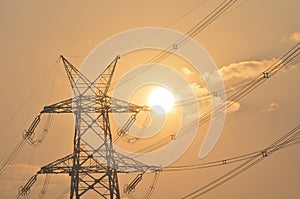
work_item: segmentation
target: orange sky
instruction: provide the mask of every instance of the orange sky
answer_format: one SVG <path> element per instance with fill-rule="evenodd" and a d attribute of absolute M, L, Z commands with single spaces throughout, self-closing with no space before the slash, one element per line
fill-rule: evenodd
<path fill-rule="evenodd" d="M 71 97 L 72 93 L 62 65 L 54 63 L 60 54 L 64 54 L 72 63 L 79 67 L 84 58 L 98 43 L 120 32 L 135 28 L 150 27 L 166 27 L 184 33 L 197 23 L 222 1 L 218 0 L 207 1 L 182 18 L 178 19 L 200 2 L 196 0 L 135 1 L 120 1 L 116 2 L 96 1 L 83 2 L 79 1 L 9 1 L 5 0 L 0 2 L 1 45 L 0 50 L 2 74 L 0 80 L 1 94 L 0 147 L 0 160 L 3 161 L 9 152 L 21 137 L 23 132 L 44 106 Z M 275 1 L 267 0 L 263 1 L 249 0 L 245 4 L 222 17 L 194 38 L 198 42 L 207 50 L 226 80 L 236 81 L 259 72 L 267 65 L 290 49 L 300 38 L 300 4 L 299 0 Z M 258 88 L 245 98 L 233 109 L 227 115 L 223 132 L 215 148 L 206 158 L 199 160 L 198 153 L 204 130 L 200 129 L 196 140 L 188 150 L 175 164 L 193 164 L 226 158 L 258 150 L 267 146 L 299 123 L 299 79 L 300 73 L 299 64 L 293 68 L 277 75 Z M 279 198 L 299 198 L 300 172 L 299 145 L 281 151 L 239 176 L 205 195 L 203 198 Z M 42 166 L 72 152 L 73 124 L 72 115 L 55 115 L 51 129 L 44 143 L 39 147 L 33 148 L 27 144 L 0 178 L 0 199 L 12 198 L 20 187 Z M 228 166 L 195 171 L 162 173 L 160 177 L 152 198 L 179 198 L 210 182 L 233 167 Z M 67 176 L 53 176 L 46 198 L 55 198 L 69 183 Z M 149 185 L 153 174 L 148 174 L 132 195 L 136 198 L 141 198 Z M 43 182 L 42 176 L 32 192 L 34 199 Z M 121 187 L 135 176 L 120 176 Z M 238 70 L 233 76 L 233 69 Z M 198 86 L 194 84 L 196 92 Z"/>

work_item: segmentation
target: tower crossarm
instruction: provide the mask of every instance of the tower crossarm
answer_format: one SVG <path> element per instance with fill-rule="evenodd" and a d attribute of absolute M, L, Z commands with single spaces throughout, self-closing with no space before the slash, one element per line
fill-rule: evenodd
<path fill-rule="evenodd" d="M 51 163 L 47 165 L 42 167 L 38 172 L 38 174 L 55 174 L 62 173 L 71 174 L 72 169 L 72 165 L 74 154 L 70 154 Z"/>
<path fill-rule="evenodd" d="M 39 174 L 63 174 L 63 173 L 67 174 L 72 175 L 73 169 L 74 171 L 73 164 L 74 156 L 78 155 L 75 153 L 73 153 L 57 160 L 47 165 L 42 167 L 38 173 Z M 101 163 L 96 159 L 94 157 L 92 154 L 81 148 L 80 155 L 80 162 L 81 162 L 78 169 L 81 173 L 105 173 L 105 172 L 108 168 L 105 164 Z"/>
<path fill-rule="evenodd" d="M 151 109 L 147 106 L 142 106 L 127 102 L 113 97 L 109 97 L 107 95 L 106 101 L 104 104 L 106 104 L 107 101 L 108 108 L 108 112 L 115 113 L 137 113 L 142 110 L 144 110 L 145 111 Z M 96 101 L 100 103 L 98 104 L 101 105 L 101 101 L 99 100 Z M 100 108 L 99 111 L 101 110 Z M 102 108 L 104 108 L 103 106 Z"/>
<path fill-rule="evenodd" d="M 152 172 L 157 171 L 161 169 L 159 166 L 155 166 L 147 165 L 133 158 L 127 156 L 121 153 L 117 152 L 114 153 L 115 158 L 118 162 L 118 172 L 120 173 L 124 172 L 125 173 L 139 173 Z"/>
<path fill-rule="evenodd" d="M 61 101 L 48 106 L 45 106 L 41 112 L 42 113 L 74 113 L 80 109 L 82 111 L 80 112 L 91 113 L 100 113 L 104 111 L 111 113 L 136 113 L 142 110 L 148 110 L 149 108 L 145 106 L 141 106 L 121 100 L 108 96 L 79 96 L 77 97 L 76 97 Z"/>
<path fill-rule="evenodd" d="M 73 113 L 75 107 L 73 107 L 73 104 L 75 99 L 71 98 L 70 99 L 64 100 L 57 103 L 55 103 L 51 105 L 45 106 L 41 112 L 42 113 Z"/>
<path fill-rule="evenodd" d="M 80 158 L 80 162 L 78 170 L 81 173 L 104 173 L 111 168 L 107 164 L 100 162 L 103 158 L 99 152 L 94 152 L 86 150 L 81 147 Z M 126 156 L 116 152 L 114 153 L 115 159 L 118 163 L 118 168 L 117 166 L 118 173 L 144 173 L 148 171 L 151 172 L 159 170 L 160 168 L 156 166 L 149 166 L 142 163 L 132 158 Z M 37 174 L 65 174 L 72 175 L 73 169 L 74 171 L 73 164 L 73 158 L 74 160 L 75 153 L 66 156 L 55 161 L 45 166 L 41 167 Z"/>

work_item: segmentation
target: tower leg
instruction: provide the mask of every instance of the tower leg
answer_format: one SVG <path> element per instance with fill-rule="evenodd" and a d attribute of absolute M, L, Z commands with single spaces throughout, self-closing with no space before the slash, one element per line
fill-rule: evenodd
<path fill-rule="evenodd" d="M 80 160 L 79 162 L 80 156 L 80 139 L 78 135 L 77 128 L 75 128 L 74 139 L 74 154 L 73 161 L 72 170 L 70 174 L 71 178 L 70 199 L 74 199 L 74 197 L 77 199 L 79 199 L 80 198 L 79 193 L 79 189 L 78 191 L 79 185 L 79 180 Z"/>

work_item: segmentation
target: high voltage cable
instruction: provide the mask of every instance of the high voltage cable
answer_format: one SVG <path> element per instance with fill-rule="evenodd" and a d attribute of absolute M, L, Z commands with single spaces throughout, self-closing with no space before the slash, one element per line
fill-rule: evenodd
<path fill-rule="evenodd" d="M 199 2 L 190 9 L 187 11 L 182 15 L 178 17 L 174 20 L 172 21 L 168 24 L 164 26 L 163 27 L 163 28 L 167 28 L 171 26 L 179 21 L 191 13 L 199 7 L 208 0 L 203 0 Z M 69 55 L 66 57 L 86 57 L 86 55 Z M 115 49 L 104 51 L 102 51 L 101 54 L 104 53 L 106 53 L 111 52 L 115 50 L 119 49 L 121 48 L 117 48 Z M 91 56 L 95 56 L 99 54 L 97 53 L 98 54 L 88 55 Z M 141 40 L 139 40 L 135 42 L 140 42 Z M 124 46 L 120 47 L 123 48 L 124 48 Z M 141 39 L 143 40 L 144 39 L 146 38 Z M 155 32 L 154 34 L 156 34 Z M 128 46 L 127 44 L 126 46 Z"/>
<path fill-rule="evenodd" d="M 69 185 L 66 187 L 65 188 L 56 198 L 57 199 L 64 199 L 66 197 L 70 190 L 70 186 Z"/>
<path fill-rule="evenodd" d="M 296 64 L 299 63 L 300 59 L 299 53 L 299 43 L 291 49 L 287 54 L 291 52 L 291 56 L 287 57 L 282 57 L 277 60 L 267 69 L 262 73 L 264 73 L 269 76 L 267 78 L 271 77 L 272 76 L 276 73 L 283 69 L 287 69 L 291 66 Z M 232 92 L 238 89 L 257 83 L 257 80 L 259 80 L 262 78 L 264 78 L 261 73 L 260 73 L 251 77 L 236 83 L 227 87 L 226 88 L 226 95 L 228 92 Z M 197 101 L 207 98 L 209 98 L 212 96 L 209 94 L 197 98 Z M 193 102 L 186 100 L 188 101 L 184 101 L 184 103 L 191 102 L 191 103 L 195 103 L 195 101 Z M 290 51 L 294 50 L 294 53 Z M 219 94 L 219 91 L 215 92 Z M 285 64 L 284 66 L 282 65 Z"/>
<path fill-rule="evenodd" d="M 17 108 L 4 124 L 0 127 L 0 133 L 1 135 L 10 123 L 24 107 L 26 103 L 30 102 L 29 101 L 36 92 L 45 85 L 46 85 L 47 81 L 48 80 L 50 79 L 50 75 L 51 75 L 53 70 L 55 69 L 57 64 L 59 60 L 59 58 L 57 58 L 53 65 L 52 64 L 48 71 L 44 74 L 38 83 L 39 84 L 36 84 L 30 92 L 29 94 L 21 105 L 18 107 Z M 52 86 L 53 87 L 54 84 L 52 84 Z M 52 89 L 51 87 L 51 91 Z M 49 95 L 50 97 L 50 94 Z"/>
<path fill-rule="evenodd" d="M 6 169 L 7 167 L 20 151 L 22 148 L 26 140 L 27 139 L 21 139 L 16 146 L 10 153 L 7 158 L 2 164 L 0 168 L 0 175 L 2 175 L 2 174 Z"/>
<path fill-rule="evenodd" d="M 180 20 L 185 17 L 196 9 L 208 0 L 203 0 L 199 2 L 193 7 L 185 13 L 179 17 L 174 20 L 165 27 L 167 27 L 171 26 Z"/>
<path fill-rule="evenodd" d="M 144 199 L 149 199 L 153 193 L 155 188 L 156 188 L 156 184 L 157 184 L 160 172 L 161 171 L 157 171 L 156 170 L 155 175 L 152 181 L 148 190 L 143 198 Z"/>
<path fill-rule="evenodd" d="M 43 142 L 47 135 L 48 131 L 50 127 L 52 118 L 51 119 L 51 114 L 48 114 L 49 117 L 47 117 L 43 128 L 41 133 L 37 136 L 35 134 L 35 129 L 40 121 L 40 115 L 35 118 L 29 129 L 24 132 L 23 136 L 15 147 L 9 154 L 5 160 L 3 162 L 0 167 L 0 176 L 1 176 L 8 166 L 13 160 L 16 156 L 21 150 L 27 140 L 32 146 L 37 146 L 41 144 Z M 36 139 L 34 138 L 37 137 Z"/>
<path fill-rule="evenodd" d="M 206 17 L 189 31 L 187 33 L 185 37 L 180 38 L 177 42 L 179 46 L 183 45 L 189 40 L 195 36 L 218 18 L 221 16 L 219 15 L 223 13 L 237 1 L 235 0 L 231 0 L 229 1 L 225 0 L 215 9 Z M 20 141 L 14 149 L 9 155 L 7 159 L 4 162 L 0 169 L 0 176 L 10 163 L 15 157 L 21 149 L 23 146 L 25 142 L 28 137 L 24 137 L 24 138 L 20 140 Z M 150 60 L 148 61 L 151 62 L 155 61 L 158 63 L 170 55 L 169 48 L 162 53 Z M 38 142 L 43 140 L 45 134 L 42 134 L 40 138 L 36 143 L 40 143 L 41 142 Z M 188 40 L 186 36 L 189 36 Z M 34 139 L 30 141 L 34 142 Z"/>
<path fill-rule="evenodd" d="M 219 106 L 217 106 L 214 110 L 210 111 L 203 115 L 200 119 L 200 125 L 201 125 L 206 122 L 209 121 L 212 116 L 213 111 L 219 113 L 227 108 L 232 105 L 235 101 L 239 100 L 250 92 L 265 81 L 268 78 L 264 78 L 261 74 L 258 74 L 257 77 L 248 84 L 234 94 L 234 95 L 226 100 L 230 102 L 228 103 L 224 103 Z M 283 66 L 283 64 L 287 64 L 285 66 L 289 66 L 289 63 L 285 63 L 291 56 L 292 55 L 297 54 L 294 52 L 298 52 L 297 57 L 298 55 L 299 57 L 299 42 L 297 45 L 293 47 L 290 51 L 279 59 L 267 69 L 264 71 L 272 72 L 274 68 L 278 68 L 279 64 L 281 66 Z M 188 127 L 196 127 L 198 120 L 195 120 L 190 124 L 186 126 Z M 186 127 L 185 127 L 179 131 L 178 134 L 182 133 L 182 132 Z M 269 76 L 272 76 L 276 73 L 271 73 L 273 74 L 269 74 Z M 284 60 L 281 63 L 280 60 Z M 280 70 L 276 71 L 279 72 L 279 71 Z"/>
<path fill-rule="evenodd" d="M 250 79 L 246 81 L 242 84 L 240 84 L 233 88 L 241 88 L 247 90 L 247 92 L 236 94 L 234 99 L 238 100 L 246 95 L 258 86 L 268 79 L 266 78 L 261 79 L 261 74 L 257 76 L 256 76 L 252 79 Z M 299 42 L 296 46 L 298 45 L 296 56 L 292 56 L 286 57 L 285 63 L 274 64 L 274 67 L 271 67 L 270 70 L 266 70 L 265 73 L 268 74 L 268 78 L 274 75 L 279 72 L 285 67 L 293 65 L 299 63 L 300 60 L 299 55 Z M 206 22 L 208 25 L 203 25 L 203 29 L 200 26 L 198 30 L 194 30 L 189 34 L 191 34 L 190 38 L 187 40 L 183 40 L 178 42 L 179 47 L 183 45 L 191 38 L 198 34 L 197 31 L 201 31 L 204 29 L 210 24 L 222 15 L 223 11 L 222 10 L 222 14 L 220 10 L 220 14 L 218 11 L 212 18 L 208 18 Z M 8 162 L 5 167 L 1 167 L 0 172 L 0 176 L 6 167 L 22 147 L 25 140 L 24 138 L 17 146 L 13 151 L 14 153 L 11 153 L 11 155 L 12 159 L 8 158 Z M 291 142 L 287 140 L 286 139 L 284 143 L 280 143 L 280 145 L 274 145 L 278 148 L 272 148 L 274 152 L 288 145 L 285 144 L 291 144 L 295 143 L 300 140 L 290 138 Z M 231 7 L 236 1 L 237 0 L 233 1 L 225 1 L 216 8 L 213 12 L 218 9 L 221 8 L 227 10 L 227 6 Z M 171 54 L 168 50 L 168 54 L 160 56 L 159 56 L 153 60 L 158 62 L 159 63 L 160 62 L 170 55 Z M 212 116 L 212 111 L 203 121 L 209 120 Z M 190 126 L 189 128 L 195 128 L 194 126 Z M 194 125 L 198 125 L 196 121 Z M 165 143 L 163 143 L 161 141 L 160 145 Z M 179 134 L 182 136 L 185 134 Z M 220 111 L 222 110 L 224 109 L 220 109 Z M 211 22 L 209 21 L 212 20 Z M 228 104 L 227 107 L 228 109 Z"/>
<path fill-rule="evenodd" d="M 191 99 L 181 100 L 177 101 L 175 105 L 172 107 L 176 108 L 179 108 L 190 104 L 194 104 L 202 101 L 211 99 L 212 95 L 211 93 L 215 93 L 219 95 L 222 94 L 222 95 L 225 94 L 228 96 L 228 94 L 235 92 L 235 91 L 240 89 L 251 82 L 252 81 L 256 78 L 262 74 L 256 75 L 258 74 L 254 75 L 245 79 L 233 84 L 231 84 L 225 87 L 225 91 L 223 90 L 215 90 L 209 94 L 208 90 L 206 94 L 202 94 L 195 97 L 196 99 L 197 100 Z"/>
<path fill-rule="evenodd" d="M 46 136 L 47 131 L 50 126 L 51 120 L 49 124 L 46 128 L 43 129 L 42 135 L 41 133 L 37 140 L 33 140 L 34 136 L 22 137 L 22 138 L 15 147 L 9 154 L 7 158 L 4 160 L 0 166 L 0 176 L 1 176 L 8 166 L 13 160 L 16 156 L 21 150 L 25 143 L 27 138 L 30 142 L 35 142 L 34 144 L 38 145 L 39 144 L 43 141 Z M 27 103 L 34 93 L 36 93 L 39 88 L 44 84 L 45 84 L 45 81 L 49 79 L 49 75 L 50 75 L 52 70 L 56 67 L 57 62 L 59 61 L 59 57 L 54 63 L 53 66 L 55 66 L 50 68 L 40 81 L 38 85 L 31 91 L 30 95 L 26 98 L 24 103 L 13 113 L 6 123 L 2 126 L 1 127 L 1 131 L 5 129 L 6 127 L 16 115 L 24 106 Z"/>
<path fill-rule="evenodd" d="M 247 160 L 264 155 L 261 153 L 266 150 L 271 151 L 278 150 L 287 147 L 287 146 L 291 146 L 299 143 L 300 139 L 299 134 L 300 136 L 300 125 L 297 126 L 297 127 L 286 134 L 279 139 L 268 147 L 261 150 L 250 153 L 249 153 L 242 155 L 225 159 L 197 164 L 189 165 L 184 165 L 170 166 L 166 167 L 161 170 L 162 172 L 177 171 L 181 171 L 192 170 L 201 169 L 219 166 L 230 164 Z"/>
<path fill-rule="evenodd" d="M 240 100 L 251 92 L 263 83 L 268 79 L 284 69 L 284 68 L 288 68 L 300 62 L 300 41 L 292 48 L 286 53 L 272 64 L 262 73 L 257 74 L 251 81 L 244 85 L 231 96 L 225 100 L 226 101 L 215 107 L 210 111 L 206 112 L 203 116 L 193 121 L 176 132 L 171 135 L 176 135 L 176 140 L 190 133 L 190 129 L 191 130 L 200 126 L 206 123 L 212 118 L 216 116 L 231 106 L 236 102 Z M 135 152 L 138 153 L 149 152 L 155 149 L 159 148 L 165 144 L 166 144 L 172 140 L 171 136 L 166 136 L 168 137 L 163 138 L 156 142 L 148 146 L 138 150 Z"/>
<path fill-rule="evenodd" d="M 240 91 L 236 92 L 231 98 L 227 99 L 227 100 L 231 101 L 228 103 L 224 103 L 219 106 L 218 106 L 213 110 L 208 112 L 201 117 L 200 120 L 195 120 L 188 125 L 184 127 L 177 132 L 178 136 L 175 137 L 178 139 L 189 132 L 185 131 L 198 127 L 198 122 L 200 122 L 200 126 L 201 125 L 210 120 L 210 118 L 216 116 L 216 115 L 230 106 L 234 103 L 233 101 L 239 100 L 265 81 L 268 78 L 258 78 L 261 80 L 259 81 L 256 79 L 254 80 L 248 85 Z M 168 136 L 153 144 L 145 148 L 147 151 L 151 151 L 157 145 L 162 145 L 162 143 L 165 143 L 170 141 L 171 140 L 169 136 Z M 270 66 L 272 68 L 278 66 L 274 64 Z M 217 114 L 211 115 L 214 110 Z M 137 152 L 143 152 L 141 150 Z M 297 50 L 299 51 L 299 46 Z M 277 63 L 278 61 L 274 62 Z"/>
<path fill-rule="evenodd" d="M 261 153 L 254 156 L 233 169 L 215 180 L 204 186 L 190 193 L 182 198 L 183 199 L 191 199 L 198 198 L 201 196 L 214 189 L 235 177 L 244 172 L 274 153 L 279 150 L 293 145 L 295 144 L 299 144 L 300 142 L 300 123 L 299 125 L 275 142 L 268 147 L 261 151 Z"/>
<path fill-rule="evenodd" d="M 191 170 L 205 169 L 208 168 L 221 166 L 239 162 L 247 160 L 260 155 L 261 154 L 261 150 L 259 151 L 258 151 L 238 156 L 225 159 L 218 160 L 209 162 L 202 163 L 189 165 L 185 165 L 169 166 L 166 167 L 161 170 L 163 172 L 175 172 Z"/>
<path fill-rule="evenodd" d="M 51 176 L 47 174 L 46 174 L 44 182 L 41 190 L 39 194 L 38 199 L 43 199 L 45 196 L 50 182 L 50 178 Z"/>
<path fill-rule="evenodd" d="M 168 48 L 159 53 L 151 59 L 146 62 L 145 64 L 154 63 L 159 63 L 165 59 L 173 53 L 175 49 L 172 47 L 175 45 L 179 48 L 181 47 L 189 41 L 215 21 L 231 7 L 238 1 L 236 0 L 225 0 L 220 4 L 203 19 L 194 26 L 175 42 L 174 45 L 169 46 Z M 125 78 L 116 81 L 111 83 L 111 85 L 110 90 L 114 88 L 118 87 L 122 85 L 130 80 L 135 78 L 140 74 L 150 69 L 152 67 L 147 67 L 149 68 L 139 68 Z"/>
<path fill-rule="evenodd" d="M 231 7 L 238 1 L 236 0 L 231 0 L 229 1 L 225 0 L 207 16 L 195 26 L 191 29 L 185 34 L 186 36 L 181 38 L 180 40 L 176 42 L 176 46 L 177 44 L 179 48 L 180 47 L 182 46 L 192 38 L 193 38 L 199 33 L 206 28 L 217 19 Z"/>

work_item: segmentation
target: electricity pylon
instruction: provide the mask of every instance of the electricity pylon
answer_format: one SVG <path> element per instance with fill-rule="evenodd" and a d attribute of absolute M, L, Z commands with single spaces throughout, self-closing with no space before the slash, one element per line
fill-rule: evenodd
<path fill-rule="evenodd" d="M 65 58 L 61 55 L 61 59 L 67 72 L 68 78 L 74 93 L 74 97 L 45 107 L 40 114 L 49 113 L 73 113 L 75 116 L 75 130 L 73 144 L 74 144 L 73 153 L 55 161 L 41 168 L 36 174 L 68 174 L 71 178 L 70 191 L 70 199 L 74 198 L 78 199 L 88 192 L 93 191 L 101 198 L 120 199 L 120 192 L 118 178 L 118 173 L 143 173 L 149 170 L 156 170 L 156 168 L 144 164 L 115 151 L 113 147 L 112 136 L 109 118 L 109 113 L 129 113 L 136 114 L 140 111 L 149 108 L 140 106 L 120 100 L 107 95 L 109 88 L 119 57 L 116 57 L 96 79 L 91 81 Z M 36 179 L 36 175 L 29 182 L 29 187 L 23 186 L 23 193 L 28 191 Z M 34 128 L 38 125 L 34 123 L 32 125 Z M 92 143 L 97 144 L 90 143 L 92 137 Z"/>

